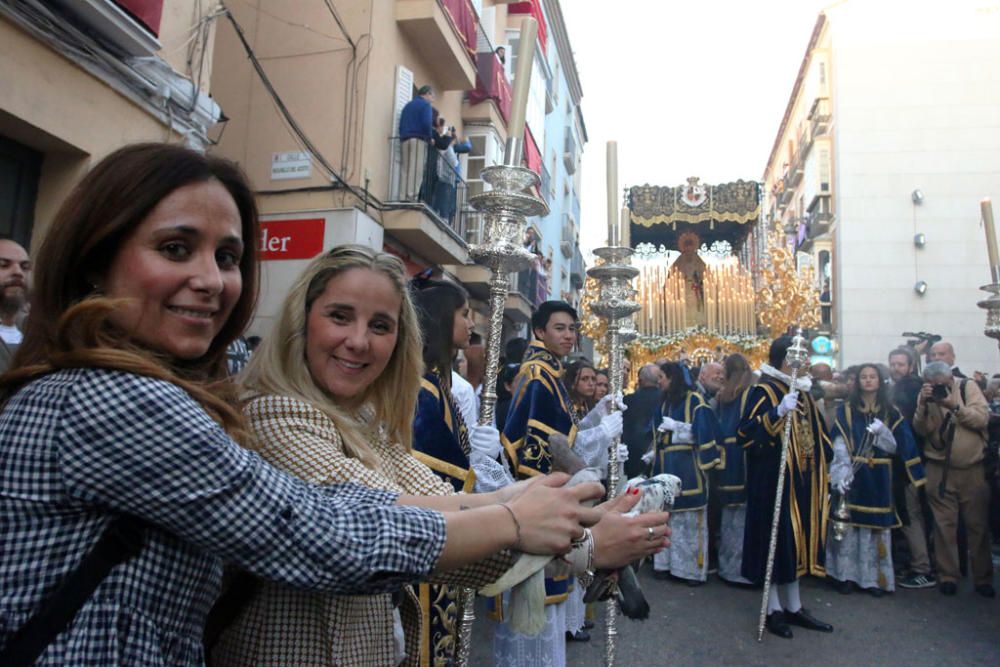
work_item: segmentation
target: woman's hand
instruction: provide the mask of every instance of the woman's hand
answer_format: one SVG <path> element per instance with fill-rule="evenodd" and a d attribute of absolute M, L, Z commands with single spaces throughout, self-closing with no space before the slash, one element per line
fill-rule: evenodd
<path fill-rule="evenodd" d="M 547 476 L 531 480 L 517 497 L 506 504 L 513 514 L 519 527 L 519 538 L 515 548 L 523 552 L 541 554 L 564 554 L 570 551 L 572 541 L 582 536 L 584 527 L 592 526 L 601 520 L 603 513 L 600 509 L 586 507 L 580 503 L 599 499 L 604 493 L 603 485 L 595 482 L 589 482 L 570 487 L 563 486 L 570 479 L 567 474 L 555 473 Z"/>
<path fill-rule="evenodd" d="M 666 512 L 652 512 L 632 517 L 627 517 L 614 511 L 606 512 L 599 523 L 591 529 L 594 540 L 594 567 L 602 569 L 614 569 L 656 553 L 669 546 L 670 527 L 666 525 L 670 514 Z"/>
<path fill-rule="evenodd" d="M 502 488 L 492 493 L 495 498 L 493 502 L 498 503 L 508 503 L 519 497 L 523 493 L 535 482 L 537 478 L 519 481 Z"/>

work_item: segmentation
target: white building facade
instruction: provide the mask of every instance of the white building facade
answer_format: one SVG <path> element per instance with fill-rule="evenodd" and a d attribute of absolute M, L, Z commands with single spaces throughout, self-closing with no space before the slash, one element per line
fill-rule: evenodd
<path fill-rule="evenodd" d="M 825 275 L 830 280 L 830 332 L 839 343 L 839 366 L 886 359 L 886 354 L 904 340 L 903 331 L 925 331 L 941 335 L 955 346 L 962 371 L 1000 371 L 996 343 L 983 335 L 984 312 L 975 304 L 986 295 L 977 288 L 989 280 L 984 230 L 980 222 L 979 203 L 982 197 L 1000 198 L 1000 5 L 989 8 L 983 3 L 907 3 L 851 0 L 828 9 L 818 21 L 765 175 L 772 219 L 790 233 L 818 270 L 817 289 L 823 291 Z M 914 288 L 920 282 L 927 286 L 922 294 Z M 915 242 L 920 233 L 926 243 Z"/>

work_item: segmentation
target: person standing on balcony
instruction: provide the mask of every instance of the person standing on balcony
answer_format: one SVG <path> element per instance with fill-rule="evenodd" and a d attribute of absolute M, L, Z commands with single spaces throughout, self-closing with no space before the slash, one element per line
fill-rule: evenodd
<path fill-rule="evenodd" d="M 428 84 L 418 88 L 417 96 L 405 105 L 401 111 L 398 130 L 401 154 L 402 170 L 402 181 L 399 195 L 405 201 L 417 201 L 423 186 L 424 174 L 427 162 L 428 146 L 433 136 L 433 110 L 434 92 Z"/>
<path fill-rule="evenodd" d="M 461 179 L 461 165 L 458 157 L 459 153 L 469 153 L 472 147 L 471 142 L 467 139 L 460 141 L 455 127 L 451 126 L 446 133 L 442 135 L 447 142 L 447 147 L 439 150 L 440 156 L 436 163 L 438 183 L 434 192 L 433 203 L 433 208 L 437 211 L 441 218 L 451 225 L 457 208 L 457 187 Z M 445 119 L 441 118 L 439 122 L 443 129 Z"/>

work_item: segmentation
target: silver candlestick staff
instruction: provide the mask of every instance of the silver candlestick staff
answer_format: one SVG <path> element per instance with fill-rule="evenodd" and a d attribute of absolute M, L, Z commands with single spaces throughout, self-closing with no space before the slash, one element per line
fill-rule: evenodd
<path fill-rule="evenodd" d="M 509 290 L 509 274 L 528 268 L 533 260 L 533 254 L 522 246 L 528 216 L 546 216 L 549 210 L 545 202 L 528 191 L 540 183 L 540 177 L 529 169 L 520 166 L 523 155 L 524 117 L 538 25 L 534 19 L 523 19 L 521 27 L 514 95 L 503 164 L 483 169 L 482 180 L 493 188 L 471 198 L 470 204 L 485 215 L 483 243 L 470 247 L 470 253 L 474 260 L 492 271 L 490 282 L 490 314 L 479 421 L 479 425 L 493 425 L 496 400 L 496 387 L 502 338 L 503 313 Z M 474 589 L 462 589 L 457 634 L 456 667 L 466 667 L 469 662 L 474 615 L 475 593 Z M 509 471 L 516 475 L 516 461 L 512 461 Z M 506 462 L 505 453 L 500 456 Z"/>
<path fill-rule="evenodd" d="M 608 246 L 595 249 L 594 254 L 604 261 L 586 271 L 588 275 L 599 282 L 598 298 L 589 305 L 593 313 L 605 321 L 607 325 L 607 346 L 609 353 L 609 393 L 615 397 L 623 388 L 624 354 L 624 335 L 629 335 L 630 328 L 624 320 L 640 309 L 640 305 L 633 300 L 637 292 L 631 287 L 631 280 L 639 274 L 639 270 L 631 265 L 630 260 L 634 250 L 620 243 L 624 235 L 619 225 L 618 213 L 617 160 L 617 143 L 610 140 L 607 145 L 607 174 Z M 605 662 L 607 667 L 614 667 L 617 636 L 616 609 L 616 595 L 611 595 L 606 604 L 606 629 Z M 609 498 L 617 497 L 619 482 L 619 468 L 617 451 L 620 438 L 615 438 L 609 446 L 608 474 Z M 616 400 L 611 401 L 611 410 L 619 409 Z M 628 225 L 627 217 L 623 217 L 622 224 Z"/>
<path fill-rule="evenodd" d="M 987 298 L 976 304 L 987 311 L 987 317 L 984 332 L 986 336 L 1000 341 L 1000 254 L 998 254 L 991 199 L 985 197 L 981 202 L 981 219 L 985 229 L 989 259 L 991 283 L 979 288 L 991 295 Z"/>

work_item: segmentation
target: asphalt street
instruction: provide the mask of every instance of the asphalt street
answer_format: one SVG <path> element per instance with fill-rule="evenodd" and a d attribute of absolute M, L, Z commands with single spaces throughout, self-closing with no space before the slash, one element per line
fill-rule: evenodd
<path fill-rule="evenodd" d="M 817 617 L 835 626 L 831 635 L 793 627 L 794 638 L 789 640 L 765 633 L 762 643 L 755 641 L 761 591 L 729 587 L 713 575 L 705 585 L 693 588 L 677 582 L 653 580 L 648 563 L 639 574 L 652 609 L 650 619 L 642 623 L 620 618 L 616 665 L 623 667 L 679 665 L 738 665 L 742 666 L 807 665 L 901 665 L 921 667 L 1000 665 L 1000 598 L 989 600 L 974 593 L 968 580 L 962 581 L 957 596 L 945 597 L 935 589 L 913 590 L 900 589 L 877 600 L 866 593 L 840 594 L 816 578 L 802 580 L 802 603 Z M 569 642 L 566 663 L 572 667 L 604 667 L 604 626 L 600 616 L 589 643 Z M 490 651 L 492 622 L 476 620 L 472 664 L 487 666 L 492 662 Z"/>

